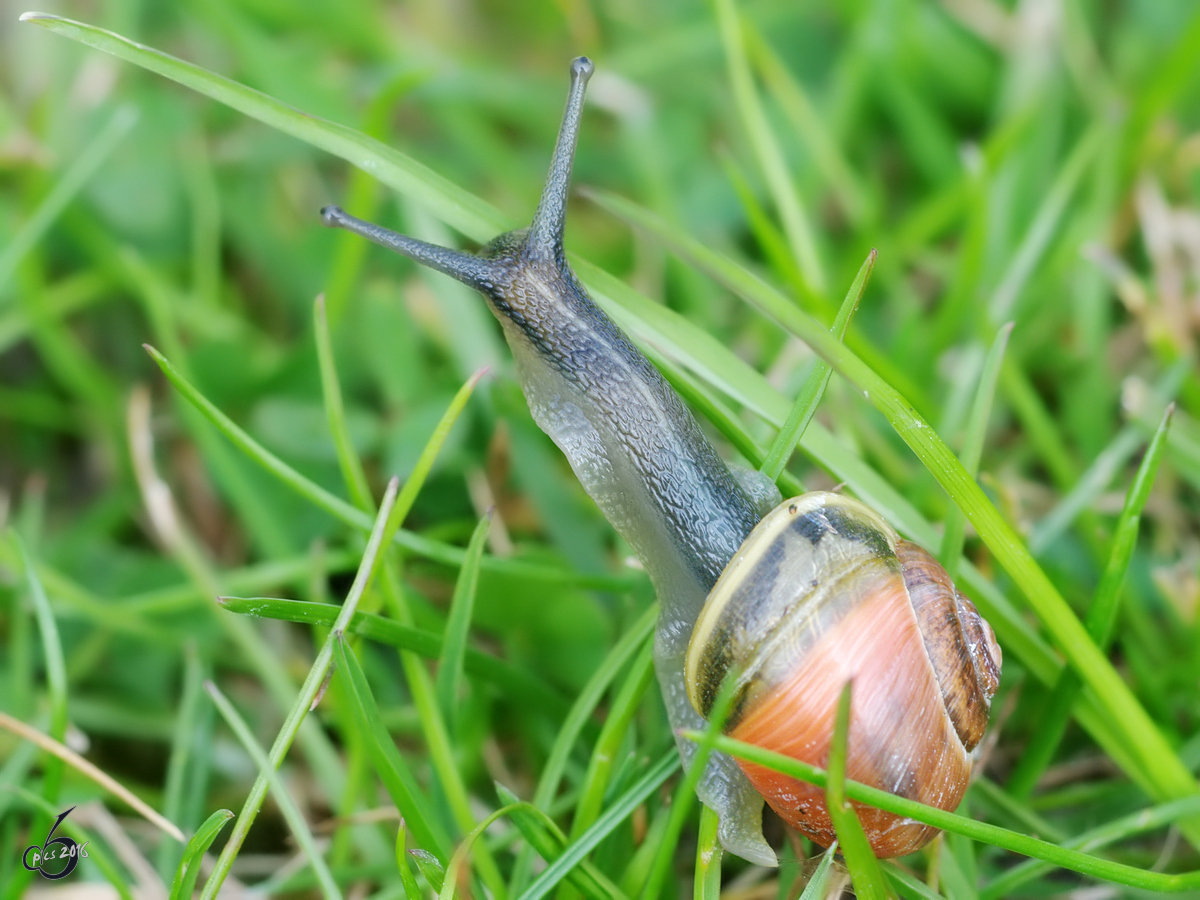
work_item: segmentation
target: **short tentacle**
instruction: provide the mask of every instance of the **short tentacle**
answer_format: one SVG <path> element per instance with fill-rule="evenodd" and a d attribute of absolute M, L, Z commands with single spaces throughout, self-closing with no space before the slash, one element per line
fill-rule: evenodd
<path fill-rule="evenodd" d="M 584 102 L 585 88 L 595 67 L 587 57 L 578 57 L 571 63 L 571 86 L 550 169 L 532 224 L 529 229 L 526 241 L 526 252 L 532 257 L 550 260 L 561 258 L 568 191 Z"/>
<path fill-rule="evenodd" d="M 448 275 L 481 292 L 493 285 L 500 272 L 499 267 L 491 261 L 463 252 L 437 246 L 392 231 L 349 215 L 339 207 L 330 205 L 321 210 L 322 223 L 327 226 L 344 229 L 410 258 L 417 262 Z"/>

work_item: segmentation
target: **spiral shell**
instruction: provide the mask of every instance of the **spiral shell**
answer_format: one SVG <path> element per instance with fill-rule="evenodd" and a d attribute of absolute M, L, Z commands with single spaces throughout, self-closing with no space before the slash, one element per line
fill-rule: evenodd
<path fill-rule="evenodd" d="M 854 681 L 846 777 L 940 808 L 956 808 L 969 784 L 973 750 L 981 739 L 999 677 L 1002 656 L 989 627 L 928 552 L 900 538 L 881 516 L 855 500 L 829 493 L 812 493 L 785 502 L 761 521 L 722 573 L 697 621 L 687 656 L 685 674 L 690 702 L 706 717 L 725 679 L 734 679 L 735 695 L 724 729 L 730 736 L 818 766 L 826 767 L 838 695 L 846 681 Z M 825 847 L 835 839 L 821 789 L 750 763 L 741 763 L 743 771 L 780 817 Z M 934 836 L 934 828 L 867 807 L 857 809 L 876 855 L 887 858 L 914 852 Z"/>

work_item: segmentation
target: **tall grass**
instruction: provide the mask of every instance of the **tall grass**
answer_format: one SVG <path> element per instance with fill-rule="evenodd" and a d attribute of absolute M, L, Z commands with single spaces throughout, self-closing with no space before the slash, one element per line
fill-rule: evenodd
<path fill-rule="evenodd" d="M 729 459 L 777 472 L 785 490 L 841 484 L 944 559 L 998 631 L 1006 665 L 977 779 L 957 817 L 872 794 L 838 774 L 795 767 L 849 814 L 848 798 L 934 821 L 948 833 L 901 864 L 862 860 L 852 815 L 838 828 L 859 896 L 1039 897 L 1085 885 L 1200 892 L 1199 387 L 1194 360 L 1200 290 L 1200 14 L 1186 4 L 881 0 L 828 6 L 592 4 L 455 5 L 196 0 L 165 6 L 129 0 L 62 9 L 90 25 L 41 16 L 4 25 L 0 111 L 0 599 L 0 893 L 16 898 L 34 882 L 19 859 L 70 805 L 69 833 L 94 851 L 69 878 L 181 897 L 251 883 L 270 893 L 359 896 L 716 896 L 719 890 L 797 897 L 823 854 L 768 820 L 783 865 L 763 871 L 719 854 L 711 818 L 691 803 L 649 667 L 653 591 L 526 410 L 496 325 L 470 291 L 320 226 L 315 211 L 329 201 L 432 241 L 474 245 L 529 219 L 550 154 L 572 55 L 596 59 L 567 238 L 577 273 L 703 416 Z M 189 842 L 150 829 L 77 754 L 184 830 Z M 843 343 L 829 331 L 842 295 L 855 299 L 871 276 Z"/>

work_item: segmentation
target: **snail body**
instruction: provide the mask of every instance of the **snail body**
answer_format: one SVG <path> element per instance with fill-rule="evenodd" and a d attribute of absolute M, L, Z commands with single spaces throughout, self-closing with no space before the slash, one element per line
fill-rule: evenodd
<path fill-rule="evenodd" d="M 707 600 L 746 594 L 721 588 L 742 565 L 755 535 L 778 517 L 767 509 L 780 498 L 776 488 L 756 473 L 734 473 L 723 463 L 678 395 L 611 319 L 591 300 L 565 260 L 563 233 L 569 181 L 591 61 L 580 57 L 571 64 L 571 88 L 548 179 L 530 228 L 498 236 L 477 255 L 437 247 L 356 219 L 334 206 L 321 210 L 325 225 L 347 229 L 478 289 L 500 322 L 515 359 L 517 374 L 536 423 L 559 445 L 585 490 L 641 560 L 659 594 L 660 614 L 655 640 L 655 667 L 671 723 L 675 730 L 703 728 L 704 696 L 712 697 L 729 670 L 713 664 L 716 656 L 695 650 L 698 692 L 684 674 L 697 621 L 712 623 L 709 634 L 723 634 L 721 622 L 739 614 L 737 603 L 723 604 L 725 619 L 700 614 Z M 697 788 L 701 800 L 720 814 L 720 838 L 726 849 L 756 863 L 775 865 L 775 855 L 761 834 L 762 797 L 751 780 L 764 778 L 724 754 L 713 754 Z M 902 543 L 880 517 L 853 501 L 860 508 L 893 549 Z M 867 742 L 858 717 L 851 726 L 851 745 Z M 686 765 L 694 753 L 694 745 L 681 739 L 677 744 Z M 956 795 L 946 794 L 946 809 L 956 805 L 966 784 L 965 775 Z M 827 844 L 832 835 L 816 829 L 807 834 Z M 854 714 L 859 715 L 862 689 L 856 686 Z M 777 809 L 786 802 L 767 791 L 768 800 Z M 817 547 L 828 557 L 833 540 Z M 881 568 L 899 570 L 899 563 L 884 562 Z M 702 699 L 695 706 L 689 692 Z"/>

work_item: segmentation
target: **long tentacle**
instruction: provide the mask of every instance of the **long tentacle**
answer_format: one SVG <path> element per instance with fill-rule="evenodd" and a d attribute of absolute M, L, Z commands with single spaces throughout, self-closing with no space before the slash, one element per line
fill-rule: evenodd
<path fill-rule="evenodd" d="M 327 206 L 321 210 L 322 221 L 326 226 L 341 228 L 363 237 L 443 273 L 477 290 L 484 291 L 493 284 L 499 273 L 499 268 L 488 260 L 463 252 L 441 247 L 400 234 L 349 215 L 338 206 Z"/>
<path fill-rule="evenodd" d="M 568 193 L 583 106 L 586 86 L 594 68 L 588 57 L 578 57 L 571 63 L 571 86 L 549 173 L 531 226 L 526 239 L 526 250 L 529 255 L 540 259 L 557 260 L 562 254 L 564 228 Z"/>

